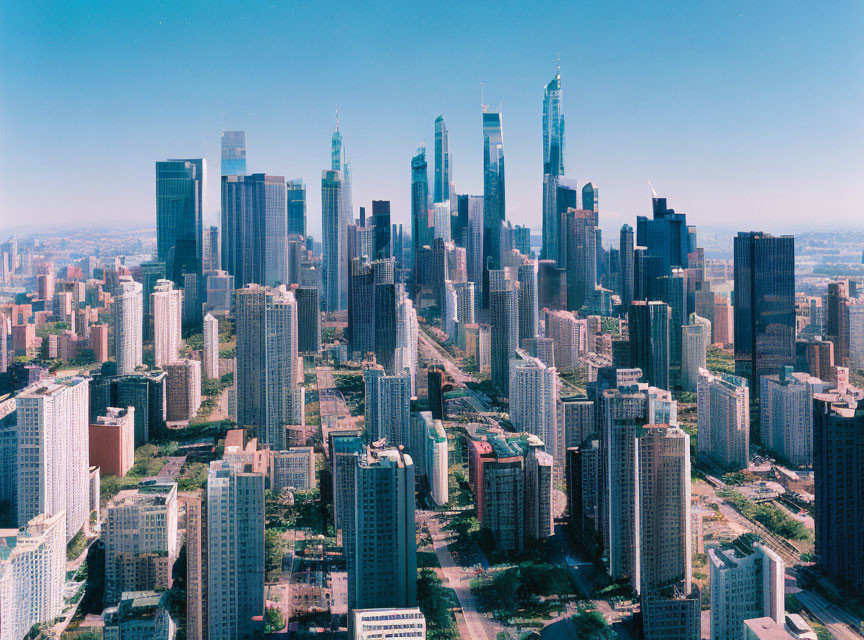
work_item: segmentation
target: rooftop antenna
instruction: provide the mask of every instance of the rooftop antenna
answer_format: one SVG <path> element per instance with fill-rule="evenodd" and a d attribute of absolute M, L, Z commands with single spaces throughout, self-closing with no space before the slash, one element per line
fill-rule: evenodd
<path fill-rule="evenodd" d="M 487 106 L 484 101 L 484 90 L 483 83 L 481 80 L 480 84 L 481 96 L 481 110 L 485 113 L 487 109 Z"/>
<path fill-rule="evenodd" d="M 338 132 L 339 121 L 338 110 L 338 102 L 336 105 L 336 131 Z"/>
<path fill-rule="evenodd" d="M 560 53 L 557 57 L 557 72 L 560 76 Z"/>
<path fill-rule="evenodd" d="M 656 198 L 658 195 L 652 184 L 650 180 L 649 181 L 649 186 L 651 190 L 652 194 L 652 197 Z"/>

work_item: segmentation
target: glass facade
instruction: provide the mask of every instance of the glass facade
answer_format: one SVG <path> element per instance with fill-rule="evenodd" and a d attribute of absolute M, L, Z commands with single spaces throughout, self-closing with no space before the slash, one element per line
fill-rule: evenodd
<path fill-rule="evenodd" d="M 287 197 L 288 235 L 297 235 L 306 236 L 306 217 L 307 211 L 306 186 L 302 179 L 288 180 L 287 187 Z"/>
<path fill-rule="evenodd" d="M 431 227 L 429 223 L 428 188 L 428 167 L 426 159 L 426 147 L 421 144 L 411 162 L 411 191 L 412 255 L 414 266 L 414 276 L 415 288 L 422 284 L 417 281 L 419 270 L 419 249 L 426 245 L 431 245 Z"/>
<path fill-rule="evenodd" d="M 565 135 L 562 88 L 559 71 L 551 82 L 545 87 L 544 93 L 542 122 L 543 130 L 543 232 L 542 258 L 547 259 L 557 259 L 559 248 L 559 209 L 557 202 L 559 176 L 564 176 L 564 159 Z"/>
<path fill-rule="evenodd" d="M 221 139 L 221 175 L 246 175 L 246 136 L 245 131 L 223 131 Z"/>
<path fill-rule="evenodd" d="M 166 263 L 166 275 L 177 285 L 182 285 L 184 273 L 201 274 L 203 258 L 203 236 L 202 221 L 205 161 L 201 159 L 172 159 L 156 163 L 157 260 Z"/>
<path fill-rule="evenodd" d="M 450 171 L 451 167 L 450 156 L 448 149 L 448 132 L 444 120 L 443 115 L 439 115 L 435 122 L 435 156 L 434 179 L 434 202 L 442 202 L 450 200 Z"/>
<path fill-rule="evenodd" d="M 491 269 L 499 269 L 501 265 L 501 225 L 506 218 L 505 195 L 505 169 L 501 113 L 484 111 L 482 115 L 484 151 L 484 240 L 483 245 L 484 253 L 483 267 L 485 272 Z M 487 277 L 484 272 L 483 302 L 483 308 L 488 307 L 489 291 Z"/>

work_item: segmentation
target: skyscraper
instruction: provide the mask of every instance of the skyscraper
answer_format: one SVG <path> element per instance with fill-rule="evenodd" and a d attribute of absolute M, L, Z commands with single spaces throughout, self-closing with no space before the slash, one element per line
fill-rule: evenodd
<path fill-rule="evenodd" d="M 692 312 L 689 317 L 689 323 L 682 327 L 682 338 L 681 347 L 682 353 L 681 376 L 680 382 L 683 389 L 691 392 L 696 391 L 699 369 L 706 367 L 707 348 L 711 341 L 711 322 Z"/>
<path fill-rule="evenodd" d="M 384 445 L 367 447 L 359 456 L 355 473 L 354 507 L 351 514 L 354 530 L 352 547 L 346 550 L 349 568 L 348 583 L 348 597 L 349 609 L 396 607 L 410 607 L 416 605 L 416 544 L 414 464 L 411 457 L 399 449 Z"/>
<path fill-rule="evenodd" d="M 650 385 L 665 389 L 670 389 L 669 363 L 669 323 L 669 307 L 662 301 L 635 301 L 630 305 L 629 316 L 629 331 L 630 365 L 643 371 L 645 378 Z"/>
<path fill-rule="evenodd" d="M 502 395 L 507 396 L 509 388 L 509 366 L 510 360 L 518 346 L 518 319 L 516 294 L 510 281 L 505 281 L 503 286 L 497 286 L 493 283 L 490 293 L 491 356 L 491 371 L 492 383 L 501 391 Z M 503 275 L 503 272 L 495 270 L 495 273 Z"/>
<path fill-rule="evenodd" d="M 256 630 L 255 618 L 264 614 L 264 475 L 250 470 L 252 466 L 226 460 L 210 462 L 207 483 L 207 541 L 208 553 L 207 572 L 208 636 L 210 640 L 239 640 L 246 637 L 254 637 Z"/>
<path fill-rule="evenodd" d="M 652 200 L 653 217 L 650 219 L 644 216 L 637 216 L 636 245 L 645 248 L 650 268 L 646 269 L 646 284 L 650 284 L 653 278 L 668 274 L 673 267 L 684 268 L 688 267 L 689 237 L 685 215 L 667 207 L 666 198 L 658 197 L 654 192 Z"/>
<path fill-rule="evenodd" d="M 795 301 L 794 236 L 775 237 L 761 232 L 742 233 L 734 238 L 734 287 L 735 295 L 734 320 L 735 370 L 737 375 L 748 378 L 755 397 L 759 396 L 759 378 L 763 375 L 776 374 L 782 366 L 795 364 Z"/>
<path fill-rule="evenodd" d="M 813 401 L 814 395 L 828 392 L 832 385 L 806 373 L 794 373 L 789 366 L 781 368 L 778 375 L 763 376 L 760 383 L 762 394 L 760 401 L 760 431 L 762 444 L 768 449 L 781 455 L 794 465 L 807 467 L 813 465 Z"/>
<path fill-rule="evenodd" d="M 322 174 L 322 260 L 323 282 L 323 310 L 330 312 L 337 311 L 343 308 L 341 301 L 343 296 L 342 285 L 343 278 L 342 272 L 345 268 L 344 262 L 347 250 L 347 224 L 343 224 L 343 218 L 340 211 L 342 185 L 342 176 L 339 171 L 325 170 Z"/>
<path fill-rule="evenodd" d="M 218 321 L 215 317 L 208 313 L 204 318 L 203 325 L 203 346 L 204 378 L 208 380 L 219 378 L 219 325 Z"/>
<path fill-rule="evenodd" d="M 191 272 L 201 277 L 203 258 L 203 235 L 202 222 L 205 187 L 205 161 L 201 159 L 159 161 L 156 165 L 157 259 L 167 265 L 167 276 L 177 285 L 183 284 L 183 274 Z"/>
<path fill-rule="evenodd" d="M 599 196 L 599 188 L 594 182 L 587 182 L 582 189 L 582 207 L 584 210 L 591 211 L 595 213 L 599 212 L 598 198 Z"/>
<path fill-rule="evenodd" d="M 682 328 L 685 323 L 687 315 L 687 286 L 686 271 L 674 267 L 669 275 L 662 276 L 654 281 L 657 299 L 666 303 L 669 309 L 669 352 L 670 384 L 677 384 L 680 380 L 682 356 Z"/>
<path fill-rule="evenodd" d="M 701 454 L 706 454 L 713 458 L 715 462 L 725 468 L 746 469 L 749 461 L 750 400 L 748 382 L 745 378 L 726 374 L 714 374 L 702 368 L 699 372 L 697 385 L 698 437 L 698 449 Z"/>
<path fill-rule="evenodd" d="M 484 200 L 483 227 L 484 231 L 483 248 L 483 264 L 484 274 L 487 270 L 501 268 L 501 225 L 506 219 L 505 192 L 505 171 L 502 120 L 500 112 L 488 112 L 485 108 L 482 114 L 484 154 Z M 484 275 L 483 299 L 483 309 L 489 306 L 489 290 L 488 281 Z"/>
<path fill-rule="evenodd" d="M 298 320 L 298 349 L 300 353 L 311 354 L 319 354 L 321 347 L 320 293 L 317 287 L 299 287 L 294 291 L 297 304 Z"/>
<path fill-rule="evenodd" d="M 276 286 L 287 283 L 288 277 L 286 202 L 286 184 L 283 177 L 258 173 L 246 176 L 222 176 L 222 261 L 224 269 L 235 278 L 235 286 L 241 288 L 251 283 L 267 286 Z"/>
<path fill-rule="evenodd" d="M 621 227 L 619 245 L 620 266 L 619 279 L 619 292 L 623 309 L 628 309 L 630 304 L 634 299 L 634 236 L 632 227 L 626 224 Z"/>
<path fill-rule="evenodd" d="M 235 307 L 237 336 L 236 357 L 237 423 L 246 427 L 255 427 L 260 441 L 275 450 L 286 449 L 285 425 L 303 424 L 303 389 L 301 385 L 301 370 L 298 359 L 297 307 L 293 292 L 281 287 L 269 290 L 255 284 L 235 292 Z"/>
<path fill-rule="evenodd" d="M 177 360 L 182 340 L 182 308 L 183 292 L 173 288 L 173 283 L 169 280 L 159 280 L 156 284 L 151 297 L 150 305 L 153 317 L 154 365 L 158 368 L 163 368 L 170 363 Z"/>
<path fill-rule="evenodd" d="M 392 446 L 409 446 L 411 390 L 411 381 L 409 373 L 403 370 L 396 375 L 388 376 L 380 365 L 365 368 L 363 374 L 365 389 L 365 423 L 367 431 L 373 441 L 384 439 Z"/>
<path fill-rule="evenodd" d="M 288 181 L 286 186 L 287 190 L 287 235 L 299 235 L 305 238 L 306 234 L 307 201 L 306 194 L 306 185 L 302 179 L 294 179 Z"/>
<path fill-rule="evenodd" d="M 543 237 L 542 258 L 557 260 L 559 252 L 560 223 L 557 199 L 559 177 L 564 175 L 565 124 L 564 119 L 560 69 L 544 89 L 543 114 L 542 120 L 543 128 L 543 216 L 542 233 Z"/>
<path fill-rule="evenodd" d="M 435 156 L 434 179 L 434 202 L 438 203 L 450 200 L 450 192 L 451 178 L 450 174 L 451 166 L 451 158 L 448 147 L 448 132 L 445 124 L 443 115 L 439 115 L 435 121 Z"/>
<path fill-rule="evenodd" d="M 519 351 L 519 356 L 510 361 L 509 387 L 510 391 L 510 415 L 513 425 L 517 431 L 525 431 L 536 435 L 544 442 L 546 452 L 552 456 L 556 466 L 563 469 L 564 457 L 563 447 L 558 447 L 557 418 L 557 403 L 559 391 L 559 383 L 557 373 L 554 367 L 548 367 L 538 359 L 529 356 Z"/>
<path fill-rule="evenodd" d="M 17 508 L 17 521 L 23 525 L 41 514 L 50 517 L 65 512 L 66 541 L 71 540 L 89 520 L 89 467 L 88 380 L 83 378 L 48 379 L 30 387 L 17 396 L 18 421 Z"/>
<path fill-rule="evenodd" d="M 479 313 L 482 305 L 482 299 L 484 264 L 483 260 L 484 252 L 484 244 L 483 219 L 484 211 L 483 196 L 467 196 L 468 218 L 467 274 L 467 279 L 474 283 L 475 313 Z"/>
<path fill-rule="evenodd" d="M 390 216 L 390 201 L 382 200 L 378 201 L 372 200 L 372 221 L 374 229 L 373 242 L 373 250 L 370 258 L 373 260 L 389 259 L 392 255 L 392 250 Z"/>
<path fill-rule="evenodd" d="M 518 313 L 519 341 L 521 345 L 522 340 L 537 337 L 539 332 L 538 289 L 537 266 L 536 261 L 531 260 L 519 266 L 518 271 L 519 288 L 518 297 Z"/>
<path fill-rule="evenodd" d="M 142 285 L 123 275 L 120 279 L 112 304 L 114 348 L 118 376 L 134 373 L 135 369 L 143 364 L 143 347 L 142 338 L 143 316 L 143 304 Z"/>
<path fill-rule="evenodd" d="M 835 394 L 816 395 L 813 404 L 813 456 L 815 507 L 815 550 L 820 568 L 829 575 L 851 584 L 859 593 L 864 592 L 864 491 L 862 483 L 864 472 L 864 411 L 858 402 Z"/>
<path fill-rule="evenodd" d="M 568 209 L 562 218 L 561 241 L 566 245 L 566 258 L 559 261 L 559 266 L 566 267 L 567 306 L 568 310 L 580 310 L 587 304 L 597 285 L 597 254 L 596 233 L 598 226 L 598 214 L 592 211 Z"/>
<path fill-rule="evenodd" d="M 411 224 L 412 250 L 414 269 L 413 277 L 415 290 L 415 295 L 423 283 L 419 281 L 420 274 L 419 265 L 419 257 L 420 249 L 426 245 L 431 245 L 428 199 L 428 171 L 425 145 L 420 145 L 411 161 Z"/>
<path fill-rule="evenodd" d="M 221 176 L 234 175 L 246 175 L 246 135 L 245 131 L 222 131 L 221 140 Z"/>

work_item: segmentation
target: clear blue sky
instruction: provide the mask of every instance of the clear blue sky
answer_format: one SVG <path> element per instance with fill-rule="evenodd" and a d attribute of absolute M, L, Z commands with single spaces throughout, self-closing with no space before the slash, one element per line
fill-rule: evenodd
<path fill-rule="evenodd" d="M 248 169 L 307 180 L 309 229 L 318 236 L 320 228 L 320 173 L 327 165 L 336 104 L 354 173 L 354 208 L 376 199 L 391 199 L 395 220 L 409 223 L 409 160 L 421 139 L 432 145 L 434 117 L 443 112 L 449 129 L 456 191 L 482 193 L 481 80 L 487 104 L 503 106 L 508 218 L 540 230 L 542 90 L 560 55 L 567 123 L 567 174 L 581 183 L 589 179 L 599 183 L 601 222 L 609 230 L 650 210 L 648 180 L 695 224 L 783 230 L 795 225 L 864 226 L 864 5 L 858 0 L 822 2 L 783 0 L 640 2 L 492 2 L 161 2 L 30 1 L 0 4 L 0 227 L 66 224 L 155 224 L 154 160 L 205 155 L 209 164 L 207 221 L 218 219 L 218 139 L 222 127 L 247 130 Z"/>

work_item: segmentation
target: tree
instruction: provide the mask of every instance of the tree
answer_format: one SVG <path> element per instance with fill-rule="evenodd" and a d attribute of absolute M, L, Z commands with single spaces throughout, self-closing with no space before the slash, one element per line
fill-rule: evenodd
<path fill-rule="evenodd" d="M 286 623 L 284 615 L 280 609 L 276 607 L 268 607 L 265 611 L 264 619 L 265 625 L 265 633 L 276 633 L 284 629 Z"/>

